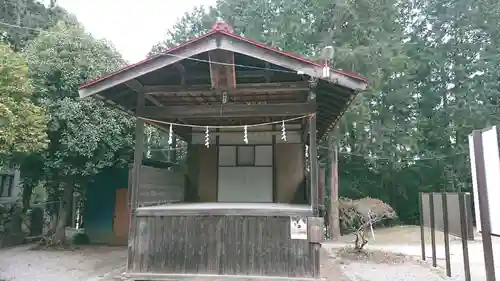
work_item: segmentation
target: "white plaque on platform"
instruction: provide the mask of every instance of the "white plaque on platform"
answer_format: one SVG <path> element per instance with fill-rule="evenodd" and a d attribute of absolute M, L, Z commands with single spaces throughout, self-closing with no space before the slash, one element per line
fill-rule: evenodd
<path fill-rule="evenodd" d="M 290 220 L 290 233 L 291 239 L 298 240 L 307 240 L 307 218 L 305 217 L 291 217 Z"/>

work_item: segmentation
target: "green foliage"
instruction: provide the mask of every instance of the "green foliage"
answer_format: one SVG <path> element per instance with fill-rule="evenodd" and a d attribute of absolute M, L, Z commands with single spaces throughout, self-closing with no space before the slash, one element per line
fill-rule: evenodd
<path fill-rule="evenodd" d="M 0 43 L 0 85 L 0 154 L 7 155 L 11 155 L 15 153 L 27 153 L 40 151 L 47 146 L 46 119 L 44 109 L 30 102 L 33 88 L 31 82 L 28 76 L 28 66 L 26 61 L 22 55 L 15 53 L 6 45 Z"/>
<path fill-rule="evenodd" d="M 58 20 L 63 20 L 70 22 L 76 22 L 75 18 L 59 7 L 52 6 L 47 7 L 42 4 L 43 1 L 31 0 L 0 0 L 0 21 L 9 25 L 0 25 L 0 38 L 5 38 L 16 52 L 21 50 L 33 39 L 39 34 L 38 28 L 44 30 L 53 26 Z M 24 28 L 19 28 L 18 26 L 22 26 Z"/>
<path fill-rule="evenodd" d="M 84 32 L 83 27 L 62 22 L 59 22 L 47 32 L 42 32 L 27 48 L 25 52 L 27 56 L 31 75 L 34 81 L 38 97 L 42 99 L 45 98 L 53 100 L 67 97 L 76 98 L 78 95 L 78 86 L 88 81 L 114 71 L 120 67 L 124 66 L 125 62 L 112 45 L 105 41 L 95 39 L 90 35 Z"/>
<path fill-rule="evenodd" d="M 30 71 L 34 81 L 38 101 L 50 113 L 49 126 L 49 133 L 50 143 L 49 147 L 42 155 L 45 168 L 49 175 L 61 177 L 74 176 L 79 180 L 96 174 L 102 169 L 115 165 L 123 165 L 128 163 L 131 155 L 132 139 L 132 119 L 121 112 L 104 107 L 101 102 L 92 100 L 78 100 L 77 95 L 78 86 L 89 80 L 113 71 L 124 64 L 122 58 L 107 42 L 95 40 L 80 27 L 60 22 L 48 33 L 43 33 L 28 46 L 26 53 L 29 61 Z"/>

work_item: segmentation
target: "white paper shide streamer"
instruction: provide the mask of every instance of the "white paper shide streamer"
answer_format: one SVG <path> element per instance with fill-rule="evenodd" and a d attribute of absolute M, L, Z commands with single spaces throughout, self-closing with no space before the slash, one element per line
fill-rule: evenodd
<path fill-rule="evenodd" d="M 168 142 L 169 146 L 173 144 L 174 136 L 173 126 L 185 127 L 198 128 L 205 128 L 205 136 L 204 143 L 207 148 L 211 147 L 210 146 L 210 128 L 229 128 L 227 129 L 236 128 L 243 128 L 244 132 L 243 140 L 245 144 L 249 144 L 248 132 L 248 128 L 250 127 L 265 126 L 277 124 L 281 124 L 281 140 L 286 142 L 287 140 L 286 130 L 285 123 L 288 122 L 305 118 L 313 115 L 306 115 L 297 117 L 280 121 L 275 121 L 266 123 L 245 125 L 216 126 L 216 125 L 211 126 L 201 125 L 194 125 L 179 123 L 175 123 L 165 122 L 158 120 L 151 119 L 145 118 L 140 118 L 143 120 L 162 124 L 166 124 L 169 126 L 168 133 Z"/>
<path fill-rule="evenodd" d="M 210 145 L 209 138 L 209 128 L 210 127 L 206 126 L 205 137 L 205 145 L 208 149 Z"/>
<path fill-rule="evenodd" d="M 284 141 L 286 141 L 286 133 L 285 122 L 283 119 L 281 126 L 282 127 L 281 130 L 282 131 L 281 135 L 281 139 Z"/>
<path fill-rule="evenodd" d="M 245 125 L 244 128 L 244 140 L 245 144 L 248 144 L 248 126 Z"/>
<path fill-rule="evenodd" d="M 169 130 L 168 144 L 171 145 L 173 141 L 173 125 L 171 124 L 170 123 Z"/>

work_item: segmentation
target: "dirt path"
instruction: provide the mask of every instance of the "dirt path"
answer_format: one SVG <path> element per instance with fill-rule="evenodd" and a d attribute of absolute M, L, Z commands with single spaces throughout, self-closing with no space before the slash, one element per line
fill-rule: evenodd
<path fill-rule="evenodd" d="M 126 259 L 126 249 L 115 247 L 92 246 L 70 251 L 66 250 L 62 251 L 34 250 L 30 250 L 30 246 L 22 246 L 18 247 L 10 248 L 0 250 L 0 280 L 11 281 L 50 281 L 55 280 L 88 281 L 100 281 L 108 276 L 120 271 L 125 263 Z"/>

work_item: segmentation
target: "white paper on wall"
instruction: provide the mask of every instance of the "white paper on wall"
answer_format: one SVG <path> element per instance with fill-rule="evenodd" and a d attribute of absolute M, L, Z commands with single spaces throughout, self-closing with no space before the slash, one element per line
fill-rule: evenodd
<path fill-rule="evenodd" d="M 290 220 L 290 238 L 294 240 L 307 240 L 307 218 L 305 217 L 291 217 Z"/>

